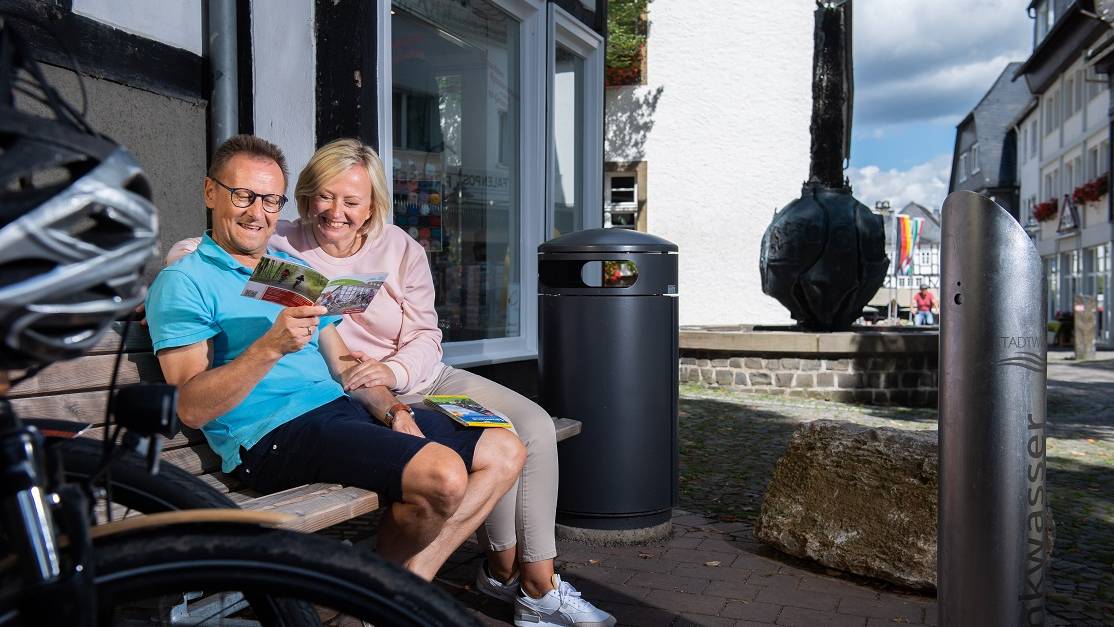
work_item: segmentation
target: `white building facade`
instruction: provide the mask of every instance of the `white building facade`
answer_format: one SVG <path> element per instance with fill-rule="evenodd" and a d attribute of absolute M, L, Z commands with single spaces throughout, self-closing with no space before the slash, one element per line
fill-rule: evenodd
<path fill-rule="evenodd" d="M 1111 345 L 1111 256 L 1114 233 L 1109 192 L 1111 136 L 1109 80 L 1105 69 L 1098 62 L 1114 41 L 1107 26 L 1087 14 L 1078 2 L 1046 0 L 1032 3 L 1036 15 L 1034 52 L 1018 72 L 1018 80 L 1027 80 L 1037 100 L 1034 108 L 1025 112 L 1013 126 L 1017 136 L 1017 163 L 1021 205 L 1030 219 L 1027 229 L 1033 236 L 1043 262 L 1046 285 L 1046 315 L 1051 321 L 1073 312 L 1073 298 L 1079 294 L 1095 296 L 1098 311 L 1097 340 L 1100 345 Z"/>
<path fill-rule="evenodd" d="M 606 88 L 606 107 L 604 203 L 605 224 L 636 226 L 679 245 L 680 324 L 792 323 L 786 308 L 762 293 L 758 266 L 761 238 L 775 211 L 799 197 L 809 166 L 814 3 L 804 0 L 776 3 L 718 1 L 706 3 L 661 1 L 649 3 L 644 84 Z"/>

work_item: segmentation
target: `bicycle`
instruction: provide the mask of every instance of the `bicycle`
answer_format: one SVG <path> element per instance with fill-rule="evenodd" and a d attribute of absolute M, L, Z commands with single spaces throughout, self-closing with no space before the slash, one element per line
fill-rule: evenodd
<path fill-rule="evenodd" d="M 134 621 L 162 624 L 237 624 L 312 625 L 337 623 L 343 615 L 380 625 L 474 624 L 474 620 L 442 591 L 394 565 L 331 539 L 263 527 L 280 521 L 274 514 L 222 509 L 169 512 L 121 520 L 94 527 L 89 525 L 89 502 L 81 485 L 61 481 L 60 451 L 45 445 L 39 430 L 23 423 L 5 404 L 0 410 L 0 498 L 8 540 L 8 556 L 0 561 L 0 625 L 81 624 L 127 624 Z M 116 404 L 131 409 L 121 428 L 144 439 L 172 434 L 178 426 L 163 413 L 141 409 L 154 394 L 159 406 L 173 390 L 167 386 L 140 385 L 121 389 L 115 394 Z M 102 464 L 114 459 L 112 448 Z"/>

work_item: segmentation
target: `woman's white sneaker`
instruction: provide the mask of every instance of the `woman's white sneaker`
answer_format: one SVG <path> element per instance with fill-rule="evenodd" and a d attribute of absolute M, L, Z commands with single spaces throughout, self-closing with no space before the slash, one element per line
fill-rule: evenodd
<path fill-rule="evenodd" d="M 514 603 L 519 589 L 519 574 L 517 570 L 505 584 L 489 574 L 486 560 L 481 560 L 475 579 L 475 586 L 478 591 L 496 599 L 510 603 Z"/>
<path fill-rule="evenodd" d="M 559 575 L 553 574 L 554 589 L 539 599 L 535 599 L 521 591 L 515 599 L 514 624 L 519 627 L 610 627 L 616 624 L 616 619 L 608 613 L 599 609 L 581 597 L 581 593 L 570 584 L 561 580 Z"/>

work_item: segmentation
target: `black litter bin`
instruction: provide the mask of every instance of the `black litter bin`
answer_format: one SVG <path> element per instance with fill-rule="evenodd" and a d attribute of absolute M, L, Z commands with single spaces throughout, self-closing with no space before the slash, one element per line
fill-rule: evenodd
<path fill-rule="evenodd" d="M 677 493 L 678 461 L 677 435 L 678 353 L 677 246 L 661 238 L 630 230 L 596 229 L 570 233 L 539 246 L 539 378 L 542 403 L 553 416 L 573 418 L 582 421 L 582 433 L 561 444 L 557 523 L 569 527 L 591 530 L 629 530 L 668 526 Z"/>

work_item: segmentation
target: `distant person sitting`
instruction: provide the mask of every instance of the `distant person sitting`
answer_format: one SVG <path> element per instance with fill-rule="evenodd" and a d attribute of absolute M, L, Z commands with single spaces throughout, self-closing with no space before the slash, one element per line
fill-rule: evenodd
<path fill-rule="evenodd" d="M 920 284 L 918 292 L 914 294 L 912 308 L 914 312 L 914 324 L 919 326 L 935 324 L 935 315 L 937 311 L 937 305 L 934 295 L 930 292 L 928 284 Z"/>

